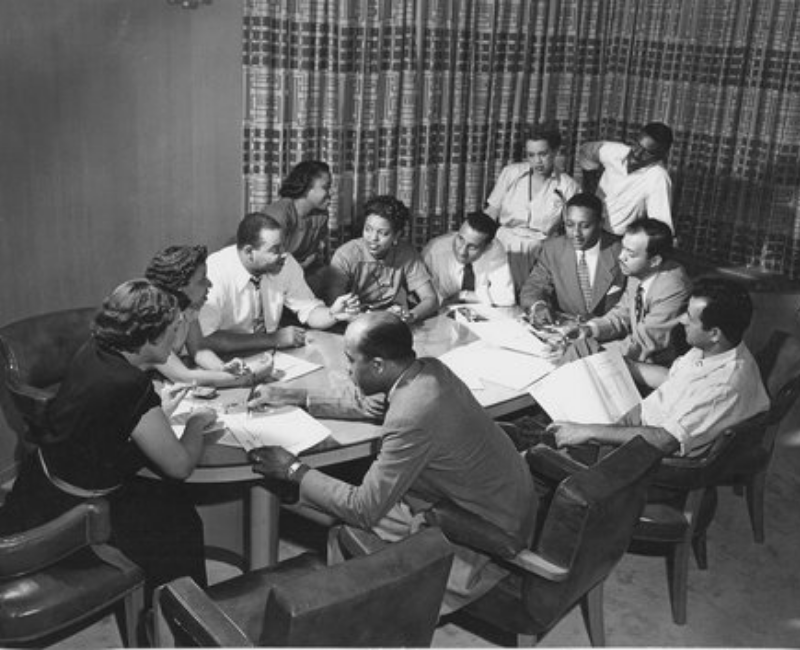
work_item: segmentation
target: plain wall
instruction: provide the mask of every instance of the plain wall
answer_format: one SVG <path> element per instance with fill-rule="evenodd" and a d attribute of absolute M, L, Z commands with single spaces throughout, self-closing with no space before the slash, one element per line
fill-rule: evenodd
<path fill-rule="evenodd" d="M 95 306 L 119 282 L 141 275 L 147 262 L 160 247 L 180 243 L 205 243 L 215 249 L 232 236 L 243 209 L 242 158 L 242 0 L 218 0 L 190 11 L 161 0 L 3 0 L 0 4 L 0 258 L 3 267 L 0 283 L 0 325 L 39 313 L 78 306 Z M 7 476 L 17 442 L 4 419 L 0 423 L 0 478 Z"/>

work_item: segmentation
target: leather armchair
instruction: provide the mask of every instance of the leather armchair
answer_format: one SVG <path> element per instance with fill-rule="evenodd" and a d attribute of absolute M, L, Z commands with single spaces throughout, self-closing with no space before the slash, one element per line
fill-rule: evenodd
<path fill-rule="evenodd" d="M 76 507 L 54 520 L 32 530 L 0 538 L 0 646 L 39 642 L 52 643 L 59 632 L 69 629 L 105 610 L 122 605 L 122 611 L 117 611 L 123 641 L 130 646 L 137 646 L 136 631 L 144 603 L 143 589 L 144 579 L 143 572 L 116 549 L 105 544 L 111 534 L 108 504 L 102 500 L 91 500 Z"/>
<path fill-rule="evenodd" d="M 357 646 L 361 647 L 430 646 L 454 552 L 439 530 L 428 529 L 384 548 L 378 553 L 328 567 L 309 553 L 281 563 L 276 567 L 252 572 L 212 586 L 204 593 L 190 578 L 181 578 L 159 588 L 156 593 L 156 646 L 188 645 L 211 646 Z"/>
<path fill-rule="evenodd" d="M 5 385 L 13 403 L 27 429 L 38 425 L 47 402 L 55 393 L 68 368 L 70 361 L 82 344 L 89 339 L 91 320 L 96 312 L 96 308 L 81 308 L 49 313 L 24 319 L 4 326 L 0 330 L 0 360 L 2 360 L 5 377 Z"/>
<path fill-rule="evenodd" d="M 531 549 L 519 549 L 503 531 L 450 503 L 437 504 L 425 517 L 430 524 L 439 526 L 451 541 L 488 554 L 499 564 L 509 569 L 511 574 L 488 593 L 449 616 L 453 622 L 506 644 L 517 645 L 541 638 L 575 606 L 580 603 L 592 645 L 605 645 L 602 598 L 604 580 L 625 552 L 635 523 L 645 503 L 647 487 L 663 454 L 638 437 L 608 454 L 593 467 L 586 467 L 551 448 L 540 445 L 528 451 L 526 457 L 533 475 L 544 485 L 556 484 L 551 495 L 545 495 L 540 505 L 544 510 Z M 350 555 L 373 551 L 381 542 L 372 535 L 351 529 L 343 544 Z"/>
<path fill-rule="evenodd" d="M 700 458 L 669 457 L 664 460 L 656 475 L 649 503 L 635 529 L 631 551 L 640 554 L 665 556 L 667 563 L 667 573 L 673 619 L 678 625 L 686 622 L 689 559 L 693 548 L 699 568 L 707 569 L 707 529 L 715 513 L 718 486 L 744 486 L 755 540 L 763 542 L 764 494 L 767 471 L 781 423 L 800 395 L 800 375 L 796 356 L 790 353 L 800 351 L 800 342 L 783 332 L 776 332 L 756 357 L 771 399 L 771 409 L 729 428 L 716 439 L 711 449 Z"/>

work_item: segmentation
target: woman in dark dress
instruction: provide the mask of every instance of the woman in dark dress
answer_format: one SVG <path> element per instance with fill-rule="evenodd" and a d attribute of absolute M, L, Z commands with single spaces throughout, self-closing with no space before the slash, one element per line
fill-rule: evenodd
<path fill-rule="evenodd" d="M 187 574 L 202 585 L 206 582 L 202 523 L 181 481 L 190 475 L 204 450 L 204 432 L 214 428 L 216 416 L 209 408 L 193 412 L 180 439 L 176 437 L 146 371 L 168 359 L 181 320 L 176 299 L 142 278 L 121 284 L 104 302 L 94 320 L 90 338 L 77 353 L 57 394 L 47 406 L 43 428 L 36 432 L 40 446 L 24 463 L 0 514 L 0 533 L 21 532 L 49 521 L 90 497 L 105 497 L 111 505 L 112 542 L 145 570 L 148 592 L 158 584 Z M 140 479 L 136 473 L 146 466 L 159 473 L 163 480 Z"/>

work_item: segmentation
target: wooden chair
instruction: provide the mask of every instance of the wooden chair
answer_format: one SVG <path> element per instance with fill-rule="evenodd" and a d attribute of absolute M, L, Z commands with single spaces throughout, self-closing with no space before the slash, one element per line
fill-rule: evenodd
<path fill-rule="evenodd" d="M 213 586 L 204 592 L 189 578 L 176 579 L 156 591 L 156 647 L 168 647 L 174 644 L 205 646 L 356 646 L 361 647 L 430 646 L 452 560 L 452 549 L 439 530 L 429 529 L 386 547 L 376 554 L 327 567 L 319 559 L 307 554 L 281 563 L 276 567 L 252 572 Z"/>
<path fill-rule="evenodd" d="M 538 530 L 531 549 L 519 549 L 503 531 L 450 503 L 437 504 L 427 515 L 428 523 L 440 527 L 452 542 L 489 554 L 497 563 L 510 569 L 511 575 L 486 594 L 448 617 L 451 621 L 500 643 L 525 645 L 544 636 L 574 607 L 580 604 L 591 643 L 598 646 L 605 645 L 602 597 L 604 580 L 625 552 L 635 523 L 645 503 L 647 487 L 663 454 L 638 437 L 608 454 L 595 465 L 587 468 L 551 448 L 540 445 L 528 451 L 526 457 L 535 479 L 555 490 L 541 501 Z M 350 554 L 372 550 L 363 533 L 352 533 L 344 544 Z"/>
<path fill-rule="evenodd" d="M 10 645 L 53 643 L 59 633 L 70 632 L 83 622 L 93 622 L 99 614 L 112 608 L 116 608 L 123 642 L 130 646 L 137 646 L 136 630 L 144 604 L 143 586 L 144 580 L 143 572 L 116 549 L 107 545 L 111 529 L 107 502 L 97 499 L 81 504 L 54 520 L 32 530 L 0 538 L 0 645 L 6 647 Z"/>
<path fill-rule="evenodd" d="M 38 425 L 47 402 L 55 393 L 68 368 L 70 361 L 82 344 L 88 340 L 90 333 L 89 326 L 97 309 L 91 308 L 82 308 L 49 313 L 24 319 L 4 326 L 0 330 L 0 356 L 5 376 L 5 385 L 14 407 L 20 415 L 27 430 Z"/>
<path fill-rule="evenodd" d="M 631 553 L 665 556 L 673 619 L 679 626 L 686 623 L 689 559 L 693 548 L 699 568 L 707 569 L 707 529 L 714 515 L 717 499 L 717 486 L 742 486 L 745 492 L 755 541 L 763 541 L 764 495 L 767 471 L 781 423 L 800 395 L 800 375 L 796 359 L 790 352 L 800 350 L 800 342 L 783 332 L 776 332 L 756 356 L 771 399 L 771 409 L 729 428 L 720 435 L 708 453 L 699 458 L 670 457 L 664 460 L 656 475 L 653 491 L 658 493 L 646 507 L 634 532 Z M 664 496 L 670 493 L 673 497 L 665 500 Z"/>

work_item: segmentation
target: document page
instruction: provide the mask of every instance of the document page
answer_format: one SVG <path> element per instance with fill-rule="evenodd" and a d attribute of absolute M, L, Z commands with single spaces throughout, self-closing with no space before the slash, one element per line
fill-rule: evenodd
<path fill-rule="evenodd" d="M 247 450 L 266 445 L 279 445 L 296 454 L 319 443 L 331 433 L 329 429 L 303 410 L 292 406 L 278 407 L 264 411 L 247 412 L 244 406 L 234 405 L 233 409 L 227 405 L 216 403 L 205 404 L 184 400 L 171 418 L 172 427 L 179 439 L 185 430 L 185 424 L 194 408 L 211 408 L 217 412 L 217 423 L 206 435 L 218 435 L 223 429 L 225 433 L 216 442 L 221 444 L 243 448 Z"/>
<path fill-rule="evenodd" d="M 262 412 L 229 414 L 221 416 L 231 436 L 224 436 L 218 443 L 242 447 L 247 451 L 264 445 L 275 445 L 283 447 L 289 452 L 297 454 L 317 444 L 331 434 L 330 430 L 303 410 L 296 407 L 281 407 Z"/>
<path fill-rule="evenodd" d="M 471 388 L 477 384 L 484 388 L 480 380 L 486 380 L 517 391 L 521 391 L 540 378 L 553 370 L 554 364 L 548 360 L 488 345 L 481 340 L 452 350 L 439 357 L 456 374 Z"/>
<path fill-rule="evenodd" d="M 465 325 L 483 340 L 499 347 L 508 349 L 528 355 L 544 358 L 552 358 L 556 352 L 553 348 L 535 336 L 522 324 L 512 319 L 502 319 L 465 323 Z"/>
<path fill-rule="evenodd" d="M 275 381 L 288 381 L 321 369 L 321 365 L 278 351 L 274 356 L 274 366 L 272 374 Z"/>
<path fill-rule="evenodd" d="M 616 350 L 607 350 L 561 366 L 531 386 L 529 392 L 553 420 L 563 420 L 581 423 L 614 424 L 634 407 L 641 402 L 641 398 L 621 354 Z"/>

